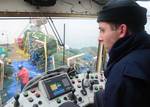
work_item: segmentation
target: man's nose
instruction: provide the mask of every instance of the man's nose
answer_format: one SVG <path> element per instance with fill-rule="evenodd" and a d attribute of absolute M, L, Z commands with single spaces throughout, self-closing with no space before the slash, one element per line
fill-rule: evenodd
<path fill-rule="evenodd" d="M 103 41 L 101 34 L 100 36 L 99 34 L 98 41 Z"/>

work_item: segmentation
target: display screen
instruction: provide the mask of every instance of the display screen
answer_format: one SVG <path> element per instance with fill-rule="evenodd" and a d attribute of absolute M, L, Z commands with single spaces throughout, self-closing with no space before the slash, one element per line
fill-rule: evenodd
<path fill-rule="evenodd" d="M 65 92 L 65 90 L 62 83 L 61 82 L 58 82 L 50 84 L 50 86 L 49 86 L 51 91 L 53 92 L 54 96 L 60 95 L 61 94 Z"/>
<path fill-rule="evenodd" d="M 47 95 L 50 100 L 57 97 L 58 96 L 59 96 L 71 91 L 73 87 L 67 75 L 65 74 L 51 78 L 47 80 L 44 80 L 43 83 L 45 87 L 45 92 L 46 90 Z"/>

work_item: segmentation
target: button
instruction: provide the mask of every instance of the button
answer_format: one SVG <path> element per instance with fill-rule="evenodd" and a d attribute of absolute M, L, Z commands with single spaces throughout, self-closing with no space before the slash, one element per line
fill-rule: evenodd
<path fill-rule="evenodd" d="M 70 79 L 73 79 L 72 75 L 71 77 L 70 75 Z"/>
<path fill-rule="evenodd" d="M 103 73 L 100 73 L 101 76 L 103 76 Z"/>
<path fill-rule="evenodd" d="M 75 84 L 75 81 L 72 80 L 72 84 Z"/>
<path fill-rule="evenodd" d="M 98 90 L 98 88 L 99 87 L 95 86 L 95 90 Z"/>
<path fill-rule="evenodd" d="M 75 78 L 78 78 L 78 75 L 76 75 Z"/>
<path fill-rule="evenodd" d="M 38 104 L 33 104 L 33 106 L 31 107 L 38 107 Z"/>
<path fill-rule="evenodd" d="M 101 79 L 99 80 L 102 82 L 105 80 Z"/>
<path fill-rule="evenodd" d="M 41 96 L 39 95 L 41 94 L 37 93 L 34 95 L 38 98 Z"/>
<path fill-rule="evenodd" d="M 100 86 L 100 90 L 103 90 L 103 86 Z"/>
<path fill-rule="evenodd" d="M 94 79 L 94 76 L 91 76 L 91 79 Z"/>
<path fill-rule="evenodd" d="M 57 103 L 61 103 L 61 100 L 59 99 L 57 99 Z"/>
<path fill-rule="evenodd" d="M 28 100 L 29 102 L 33 102 L 33 98 L 31 97 L 29 97 Z"/>
<path fill-rule="evenodd" d="M 81 88 L 81 85 L 79 84 L 76 86 L 79 88 Z"/>
<path fill-rule="evenodd" d="M 95 75 L 95 79 L 98 79 L 98 75 Z"/>
<path fill-rule="evenodd" d="M 42 101 L 38 101 L 38 104 L 41 105 L 42 103 Z"/>
<path fill-rule="evenodd" d="M 35 89 L 33 89 L 32 88 L 31 93 L 35 93 Z"/>
<path fill-rule="evenodd" d="M 81 102 L 82 101 L 82 97 L 79 97 L 78 100 L 79 101 Z"/>
<path fill-rule="evenodd" d="M 81 81 L 79 78 L 78 80 L 79 84 Z"/>
<path fill-rule="evenodd" d="M 28 96 L 28 92 L 24 92 L 23 94 L 25 98 L 26 97 Z"/>
<path fill-rule="evenodd" d="M 68 100 L 68 98 L 66 97 L 62 98 L 65 100 Z"/>

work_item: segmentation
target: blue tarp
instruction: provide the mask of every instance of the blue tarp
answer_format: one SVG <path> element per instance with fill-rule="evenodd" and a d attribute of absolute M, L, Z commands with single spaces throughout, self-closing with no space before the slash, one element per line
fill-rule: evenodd
<path fill-rule="evenodd" d="M 22 60 L 24 61 L 13 61 L 12 64 L 13 70 L 13 74 L 11 78 L 10 77 L 9 81 L 4 82 L 4 87 L 6 87 L 6 90 L 5 88 L 7 95 L 4 102 L 11 98 L 12 97 L 17 93 L 21 91 L 20 89 L 21 89 L 20 83 L 18 80 L 17 82 L 16 75 L 18 71 L 18 65 L 22 64 L 24 67 L 28 69 L 30 77 L 32 78 L 36 76 L 41 74 L 43 72 L 40 71 L 27 60 Z M 9 86 L 5 86 L 5 84 L 9 83 L 7 82 L 11 82 L 9 84 Z"/>

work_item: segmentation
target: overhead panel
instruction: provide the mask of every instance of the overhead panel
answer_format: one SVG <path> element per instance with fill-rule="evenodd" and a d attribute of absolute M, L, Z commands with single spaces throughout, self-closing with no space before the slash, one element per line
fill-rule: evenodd
<path fill-rule="evenodd" d="M 26 17 L 26 16 L 30 17 L 34 17 L 38 16 L 39 17 L 43 16 L 54 17 L 96 17 L 98 12 L 106 2 L 106 0 L 56 0 L 49 0 L 46 2 L 48 2 L 52 5 L 46 5 L 48 4 L 43 5 L 44 3 L 46 0 L 0 0 L 0 16 L 9 17 L 7 16 L 15 17 L 13 16 L 20 17 Z M 40 3 L 42 4 L 36 5 L 35 1 L 38 1 L 38 3 L 42 2 Z M 50 1 L 52 2 L 51 4 Z M 43 4 L 42 3 L 43 1 Z"/>

